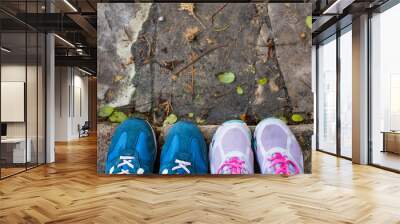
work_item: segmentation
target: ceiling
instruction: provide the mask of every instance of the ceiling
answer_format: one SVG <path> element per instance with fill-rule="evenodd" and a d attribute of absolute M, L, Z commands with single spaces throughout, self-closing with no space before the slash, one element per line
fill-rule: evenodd
<path fill-rule="evenodd" d="M 97 45 L 96 40 L 97 14 L 96 9 L 97 3 L 106 1 L 96 0 L 48 0 L 46 5 L 46 0 L 0 0 L 0 18 L 2 34 L 2 45 L 13 50 L 6 55 L 10 59 L 24 58 L 27 54 L 29 59 L 31 55 L 36 55 L 37 47 L 30 43 L 31 36 L 29 32 L 39 33 L 48 32 L 52 32 L 56 33 L 55 43 L 56 65 L 64 66 L 65 65 L 80 67 L 95 74 L 97 65 L 96 60 L 97 57 L 96 52 Z M 25 32 L 27 32 L 28 46 L 25 42 Z M 27 46 L 27 53 L 24 47 Z M 47 13 L 51 10 L 52 13 Z"/>
<path fill-rule="evenodd" d="M 313 40 L 313 45 L 328 37 L 335 33 L 339 29 L 341 29 L 350 24 L 351 24 L 353 18 L 358 16 L 361 14 L 366 13 L 375 9 L 389 1 L 387 0 L 312 0 L 313 6 L 313 26 L 312 30 Z"/>

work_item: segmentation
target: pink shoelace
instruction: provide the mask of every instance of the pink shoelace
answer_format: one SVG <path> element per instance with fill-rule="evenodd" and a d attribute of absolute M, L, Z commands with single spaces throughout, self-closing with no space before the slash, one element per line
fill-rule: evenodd
<path fill-rule="evenodd" d="M 220 167 L 217 171 L 217 174 L 221 174 L 225 167 L 228 167 L 230 174 L 244 174 L 246 170 L 246 169 L 244 166 L 245 161 L 241 160 L 239 157 L 233 156 L 234 157 L 230 157 L 230 159 L 225 161 Z"/>
<path fill-rule="evenodd" d="M 275 152 L 272 157 L 267 160 L 272 161 L 270 168 L 273 167 L 275 171 L 275 175 L 276 174 L 290 175 L 289 165 L 293 165 L 291 166 L 295 169 L 295 173 L 292 175 L 295 175 L 299 173 L 300 171 L 299 167 L 292 161 L 288 159 L 287 158 L 287 157 L 283 155 L 279 152 Z"/>

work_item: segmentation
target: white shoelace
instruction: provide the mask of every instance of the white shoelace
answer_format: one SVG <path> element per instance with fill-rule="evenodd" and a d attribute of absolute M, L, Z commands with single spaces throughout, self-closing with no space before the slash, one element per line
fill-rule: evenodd
<path fill-rule="evenodd" d="M 120 160 L 122 160 L 123 161 L 116 166 L 119 168 L 125 165 L 126 165 L 130 167 L 132 170 L 134 167 L 134 165 L 132 163 L 132 159 L 136 158 L 132 156 L 120 156 Z M 130 174 L 129 169 L 120 169 L 122 170 L 118 173 L 116 174 Z M 110 170 L 110 172 L 108 173 L 112 174 L 114 170 L 114 165 Z"/>
<path fill-rule="evenodd" d="M 190 170 L 186 167 L 189 166 L 191 166 L 191 163 L 189 162 L 177 159 L 176 158 L 175 163 L 179 164 L 178 165 L 172 168 L 172 171 L 182 168 L 184 170 L 189 174 L 190 174 Z"/>

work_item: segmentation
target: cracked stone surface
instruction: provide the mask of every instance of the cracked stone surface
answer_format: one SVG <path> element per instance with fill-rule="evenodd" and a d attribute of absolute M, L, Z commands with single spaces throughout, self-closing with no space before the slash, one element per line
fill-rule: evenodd
<path fill-rule="evenodd" d="M 170 101 L 174 113 L 181 119 L 191 119 L 186 115 L 193 113 L 195 118 L 204 119 L 207 124 L 218 124 L 228 119 L 236 119 L 245 113 L 250 123 L 254 123 L 263 118 L 273 116 L 284 116 L 289 119 L 292 113 L 302 113 L 306 123 L 312 123 L 313 102 L 311 88 L 311 37 L 310 30 L 305 24 L 305 17 L 311 14 L 311 4 L 247 4 L 228 4 L 218 14 L 214 13 L 224 4 L 195 4 L 195 13 L 201 22 L 184 10 L 179 10 L 180 4 L 156 4 L 148 3 L 108 4 L 99 4 L 98 26 L 99 106 L 110 105 L 122 108 L 128 114 L 143 114 L 155 124 L 161 124 L 166 115 L 166 108 L 159 106 L 166 101 Z M 232 71 L 237 78 L 230 84 L 221 84 L 215 76 L 223 71 Z M 192 42 L 185 38 L 186 29 L 195 28 L 200 30 Z M 177 74 L 179 70 L 198 56 L 202 56 L 197 62 Z M 267 78 L 268 82 L 264 85 L 258 85 L 257 80 Z M 241 96 L 235 91 L 239 85 L 244 92 Z M 212 51 L 203 56 L 208 50 L 219 46 L 223 46 Z"/>
<path fill-rule="evenodd" d="M 311 69 L 311 33 L 304 26 L 304 18 L 311 14 L 311 3 L 305 4 L 290 4 L 290 7 L 282 7 L 282 4 L 268 4 L 268 11 L 275 43 L 279 47 L 276 47 L 276 53 L 281 72 L 284 78 L 290 101 L 294 111 L 302 111 L 313 112 L 313 97 L 311 87 L 312 86 L 310 73 Z M 298 41 L 300 37 L 304 41 Z"/>
<path fill-rule="evenodd" d="M 286 4 L 280 3 L 245 3 L 241 4 L 211 3 L 195 3 L 195 17 L 181 7 L 179 3 L 98 3 L 98 109 L 109 104 L 128 115 L 145 118 L 154 126 L 161 126 L 168 113 L 175 113 L 179 120 L 190 120 L 200 124 L 217 125 L 229 119 L 244 118 L 249 125 L 254 125 L 261 119 L 273 116 L 286 118 L 291 125 L 313 123 L 313 97 L 311 87 L 311 31 L 305 24 L 306 16 L 311 15 L 311 4 L 307 3 Z M 229 71 L 235 74 L 234 83 L 224 84 L 217 79 L 217 74 Z M 99 127 L 99 136 L 105 136 L 109 134 L 108 130 L 112 125 L 101 119 L 103 129 Z M 304 119 L 300 124 L 290 120 L 292 114 L 301 114 Z M 238 94 L 236 90 L 239 85 L 243 90 L 243 94 Z M 261 79 L 268 80 L 263 86 L 258 83 Z M 188 40 L 189 30 L 196 30 Z M 106 147 L 104 143 L 97 147 Z"/>
<path fill-rule="evenodd" d="M 148 17 L 151 4 L 99 4 L 98 17 L 98 67 L 99 71 L 98 82 L 98 99 L 100 103 L 105 102 L 109 105 L 117 107 L 129 105 L 132 101 L 131 97 L 135 94 L 136 86 L 132 83 L 136 73 L 135 63 L 132 63 L 131 53 L 130 49 L 133 43 L 137 41 L 139 32 L 143 24 Z"/>

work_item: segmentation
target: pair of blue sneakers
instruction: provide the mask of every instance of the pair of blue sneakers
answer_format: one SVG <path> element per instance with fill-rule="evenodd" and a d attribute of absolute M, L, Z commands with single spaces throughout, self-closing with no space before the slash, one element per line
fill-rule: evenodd
<path fill-rule="evenodd" d="M 151 126 L 147 121 L 140 119 L 133 118 L 125 121 L 117 127 L 111 141 L 108 152 L 105 170 L 107 174 L 149 174 L 153 173 L 154 165 L 157 155 L 157 144 L 154 131 Z M 196 125 L 190 122 L 180 121 L 173 125 L 168 132 L 161 153 L 159 174 L 206 174 L 208 171 L 208 160 L 206 142 L 199 129 Z"/>

